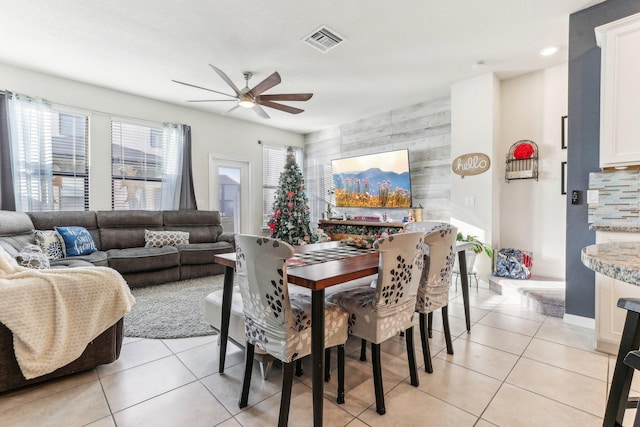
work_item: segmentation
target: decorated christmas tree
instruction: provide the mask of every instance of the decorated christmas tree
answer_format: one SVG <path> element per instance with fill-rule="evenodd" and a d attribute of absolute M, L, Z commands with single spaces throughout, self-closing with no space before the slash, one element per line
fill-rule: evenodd
<path fill-rule="evenodd" d="M 274 213 L 269 223 L 271 230 L 271 237 L 277 238 L 293 245 L 299 245 L 309 243 L 313 241 L 312 234 L 309 227 L 310 219 L 308 203 L 308 199 L 304 192 L 304 180 L 301 172 L 295 160 L 294 152 L 290 147 L 287 151 L 287 157 L 284 169 L 280 176 L 278 188 L 273 206 Z"/>

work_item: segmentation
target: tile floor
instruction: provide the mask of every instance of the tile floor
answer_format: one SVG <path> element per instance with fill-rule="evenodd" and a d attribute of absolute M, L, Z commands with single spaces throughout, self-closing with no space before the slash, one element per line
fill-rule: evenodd
<path fill-rule="evenodd" d="M 383 344 L 383 375 L 387 413 L 383 417 L 376 413 L 370 365 L 359 361 L 359 341 L 351 340 L 347 343 L 346 404 L 335 405 L 335 373 L 325 389 L 324 417 L 326 426 L 453 426 L 457 427 L 574 426 L 584 427 L 601 425 L 609 383 L 615 358 L 593 351 L 593 331 L 566 324 L 560 319 L 544 316 L 523 308 L 516 302 L 482 287 L 477 291 L 471 290 L 472 333 L 466 334 L 461 296 L 452 290 L 450 318 L 455 355 L 446 355 L 439 311 L 434 317 L 434 331 L 431 346 L 434 374 L 419 373 L 420 387 L 414 388 L 409 383 L 404 344 L 400 337 Z M 225 374 L 218 374 L 217 336 L 164 340 L 126 339 L 119 361 L 78 375 L 0 395 L 0 426 L 87 426 L 96 427 L 119 426 L 219 426 L 224 427 L 276 425 L 280 395 L 279 369 L 274 369 L 266 382 L 261 379 L 259 369 L 255 368 L 248 407 L 241 411 L 237 405 L 243 369 L 243 351 L 230 344 Z M 311 426 L 311 383 L 308 362 L 304 375 L 294 381 L 290 426 Z M 421 367 L 422 356 L 416 328 L 417 358 Z M 631 426 L 635 410 L 626 413 L 625 424 Z M 640 379 L 632 388 L 640 391 Z"/>

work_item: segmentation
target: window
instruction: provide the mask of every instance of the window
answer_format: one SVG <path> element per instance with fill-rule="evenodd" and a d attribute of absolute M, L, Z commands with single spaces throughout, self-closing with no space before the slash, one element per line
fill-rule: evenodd
<path fill-rule="evenodd" d="M 175 196 L 180 187 L 183 141 L 181 125 L 141 124 L 112 120 L 112 209 L 117 210 L 129 210 L 138 209 L 149 210 L 176 209 L 178 200 Z"/>
<path fill-rule="evenodd" d="M 55 111 L 55 106 L 51 117 L 52 129 L 51 133 L 52 141 L 52 160 L 53 210 L 80 211 L 89 209 L 89 170 L 88 147 L 88 116 Z"/>
<path fill-rule="evenodd" d="M 286 162 L 287 146 L 279 145 L 273 145 L 262 143 L 263 151 L 263 224 L 265 226 L 273 212 L 273 205 L 279 185 L 280 174 L 284 171 L 284 167 Z M 302 149 L 298 147 L 293 147 L 297 163 L 301 171 L 303 170 L 302 157 Z"/>
<path fill-rule="evenodd" d="M 15 202 L 16 211 L 89 210 L 88 185 L 89 171 L 88 156 L 88 116 L 81 113 L 67 111 L 39 98 L 33 98 L 19 94 L 8 94 L 7 107 Z"/>

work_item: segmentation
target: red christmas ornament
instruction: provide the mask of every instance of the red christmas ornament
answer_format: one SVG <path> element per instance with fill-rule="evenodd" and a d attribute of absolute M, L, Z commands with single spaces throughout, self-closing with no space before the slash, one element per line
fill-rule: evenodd
<path fill-rule="evenodd" d="M 291 199 L 292 198 L 294 197 L 295 193 L 291 191 L 287 192 L 287 197 Z"/>

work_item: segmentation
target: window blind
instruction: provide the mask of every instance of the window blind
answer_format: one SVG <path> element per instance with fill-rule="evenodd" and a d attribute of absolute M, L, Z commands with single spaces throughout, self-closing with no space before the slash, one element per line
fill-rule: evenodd
<path fill-rule="evenodd" d="M 280 175 L 284 170 L 288 146 L 262 143 L 263 161 L 263 216 L 265 225 L 269 218 L 273 212 L 273 205 L 278 187 Z M 296 157 L 296 161 L 300 169 L 303 170 L 302 160 L 303 156 L 302 149 L 298 147 L 293 147 L 294 153 Z"/>
<path fill-rule="evenodd" d="M 89 160 L 88 145 L 89 117 L 85 115 L 58 111 L 54 108 L 51 119 L 52 125 L 51 133 L 52 137 L 52 165 L 54 204 L 54 210 L 77 211 L 89 210 Z"/>
<path fill-rule="evenodd" d="M 162 199 L 162 176 L 163 132 L 162 125 L 158 124 L 157 127 L 112 120 L 112 209 L 119 210 L 142 209 L 147 210 L 160 210 Z"/>

